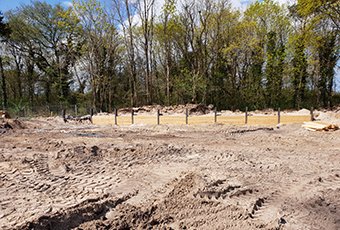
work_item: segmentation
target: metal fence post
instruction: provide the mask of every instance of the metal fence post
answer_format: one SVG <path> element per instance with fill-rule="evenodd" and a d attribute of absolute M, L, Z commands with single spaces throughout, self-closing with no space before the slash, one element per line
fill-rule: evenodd
<path fill-rule="evenodd" d="M 312 106 L 310 112 L 311 117 L 311 121 L 314 121 L 314 119 L 315 121 L 313 112 L 314 108 Z"/>
<path fill-rule="evenodd" d="M 214 112 L 214 123 L 217 123 L 217 109 L 215 107 Z"/>
<path fill-rule="evenodd" d="M 248 107 L 246 107 L 245 114 L 245 124 L 249 123 L 248 122 Z"/>
<path fill-rule="evenodd" d="M 157 125 L 161 124 L 160 123 L 160 111 L 158 108 L 157 113 Z"/>
<path fill-rule="evenodd" d="M 281 120 L 280 112 L 280 108 L 278 108 L 278 124 L 280 124 Z"/>
<path fill-rule="evenodd" d="M 188 119 L 189 113 L 188 108 L 186 108 L 186 123 L 188 126 Z"/>
<path fill-rule="evenodd" d="M 117 121 L 118 111 L 115 107 L 114 112 L 114 117 L 115 125 L 117 125 Z"/>
<path fill-rule="evenodd" d="M 62 109 L 62 117 L 65 123 L 67 122 L 66 117 L 66 110 L 64 109 Z"/>
<path fill-rule="evenodd" d="M 78 109 L 77 105 L 74 105 L 75 115 L 76 117 L 78 114 Z"/>
<path fill-rule="evenodd" d="M 131 121 L 133 125 L 134 123 L 134 111 L 132 107 L 131 112 Z"/>
<path fill-rule="evenodd" d="M 92 107 L 90 110 L 90 122 L 93 123 L 93 122 L 92 118 L 94 114 L 94 110 Z"/>

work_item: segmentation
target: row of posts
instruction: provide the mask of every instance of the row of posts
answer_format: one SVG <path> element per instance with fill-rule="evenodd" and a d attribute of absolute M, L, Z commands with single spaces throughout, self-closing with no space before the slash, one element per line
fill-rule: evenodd
<path fill-rule="evenodd" d="M 114 121 L 115 125 L 118 125 L 118 119 L 117 121 L 118 114 L 118 110 L 116 109 L 114 109 Z M 214 110 L 214 123 L 217 123 L 217 117 L 221 115 L 222 114 L 218 113 L 216 107 Z M 157 125 L 160 125 L 160 116 L 164 116 L 163 115 L 158 108 L 157 113 Z M 185 117 L 186 124 L 188 125 L 189 121 L 189 112 L 188 108 L 186 108 Z M 281 122 L 281 111 L 279 107 L 278 109 L 277 115 L 278 119 L 278 124 L 282 123 Z M 249 114 L 248 113 L 248 107 L 246 107 L 245 114 L 245 124 L 248 124 L 248 118 Z M 131 109 L 131 123 L 134 124 L 134 116 L 136 116 L 133 109 Z M 313 112 L 314 108 L 312 107 L 310 110 L 311 121 L 315 121 Z M 65 121 L 66 110 L 64 108 L 62 111 L 62 116 Z M 91 120 L 92 122 L 92 116 L 94 115 L 94 111 L 91 107 L 90 112 Z"/>
<path fill-rule="evenodd" d="M 217 123 L 217 117 L 222 115 L 216 111 L 218 110 L 215 107 L 214 112 L 214 123 Z M 160 116 L 164 116 L 163 115 L 158 108 L 157 113 L 157 125 L 160 125 Z M 189 121 L 189 112 L 188 108 L 186 108 L 185 117 L 186 124 L 188 125 Z M 248 124 L 248 115 L 249 117 L 248 111 L 248 107 L 246 107 L 245 114 L 245 124 Z M 277 112 L 278 118 L 278 124 L 282 123 L 281 122 L 281 111 L 279 107 L 278 110 L 278 114 Z M 133 108 L 131 111 L 131 121 L 133 125 L 134 123 L 134 118 L 135 114 Z M 311 121 L 314 121 L 313 106 L 310 111 Z M 115 125 L 119 124 L 117 122 L 118 113 L 116 108 L 115 111 Z"/>
<path fill-rule="evenodd" d="M 312 121 L 316 120 L 314 118 L 314 109 L 315 108 L 311 107 L 310 112 L 310 118 L 311 116 L 310 120 Z M 280 124 L 281 122 L 281 111 L 279 107 L 277 112 L 278 122 L 276 123 Z M 248 107 L 246 107 L 245 114 L 245 124 L 248 124 Z M 215 117 L 215 124 L 216 122 L 216 115 Z"/>

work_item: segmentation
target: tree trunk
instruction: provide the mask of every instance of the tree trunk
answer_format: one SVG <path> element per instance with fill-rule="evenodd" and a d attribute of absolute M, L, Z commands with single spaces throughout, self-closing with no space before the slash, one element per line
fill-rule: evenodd
<path fill-rule="evenodd" d="M 7 96 L 6 81 L 4 73 L 3 65 L 2 61 L 2 57 L 0 55 L 0 75 L 2 82 L 1 80 L 2 86 L 1 84 L 2 92 L 2 101 L 3 99 L 2 103 L 3 109 L 6 110 L 8 105 L 8 101 L 6 100 L 8 100 Z"/>
<path fill-rule="evenodd" d="M 27 61 L 27 76 L 28 88 L 28 92 L 29 102 L 31 109 L 33 109 L 34 101 L 34 81 L 33 77 L 34 71 L 34 65 L 30 62 L 32 61 Z"/>
<path fill-rule="evenodd" d="M 22 98 L 22 88 L 21 73 L 20 62 L 16 60 L 15 59 L 16 67 L 16 79 L 18 90 L 19 99 L 21 100 Z"/>

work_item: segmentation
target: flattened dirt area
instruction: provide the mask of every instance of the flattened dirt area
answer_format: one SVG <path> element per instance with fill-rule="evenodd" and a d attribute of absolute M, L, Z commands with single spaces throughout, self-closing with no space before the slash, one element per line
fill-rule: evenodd
<path fill-rule="evenodd" d="M 2 131 L 0 137 L 0 229 L 330 229 L 340 229 L 340 131 L 328 132 L 311 132 L 301 128 L 301 124 L 287 125 L 279 127 L 208 125 L 195 126 L 177 125 L 144 126 L 140 125 L 120 127 L 73 123 L 64 123 L 58 118 L 23 120 L 20 127 Z"/>

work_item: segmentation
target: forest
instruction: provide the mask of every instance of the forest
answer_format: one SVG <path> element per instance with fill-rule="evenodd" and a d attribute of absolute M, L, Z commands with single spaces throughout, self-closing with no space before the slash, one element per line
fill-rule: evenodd
<path fill-rule="evenodd" d="M 297 0 L 295 4 L 282 5 L 272 0 L 255 1 L 243 10 L 235 9 L 228 0 L 166 0 L 161 2 L 156 0 L 111 0 L 109 5 L 97 0 L 73 0 L 72 6 L 52 5 L 38 0 L 0 14 L 0 101 L 3 108 L 18 112 L 25 110 L 35 111 L 44 108 L 65 108 L 75 105 L 86 108 L 93 107 L 96 111 L 111 112 L 114 108 L 157 104 L 170 105 L 192 103 L 211 104 L 220 109 L 260 109 L 271 108 L 296 109 L 304 107 L 329 108 L 340 103 L 340 96 L 336 89 L 336 72 L 339 68 L 339 55 L 340 3 L 336 0 Z"/>

